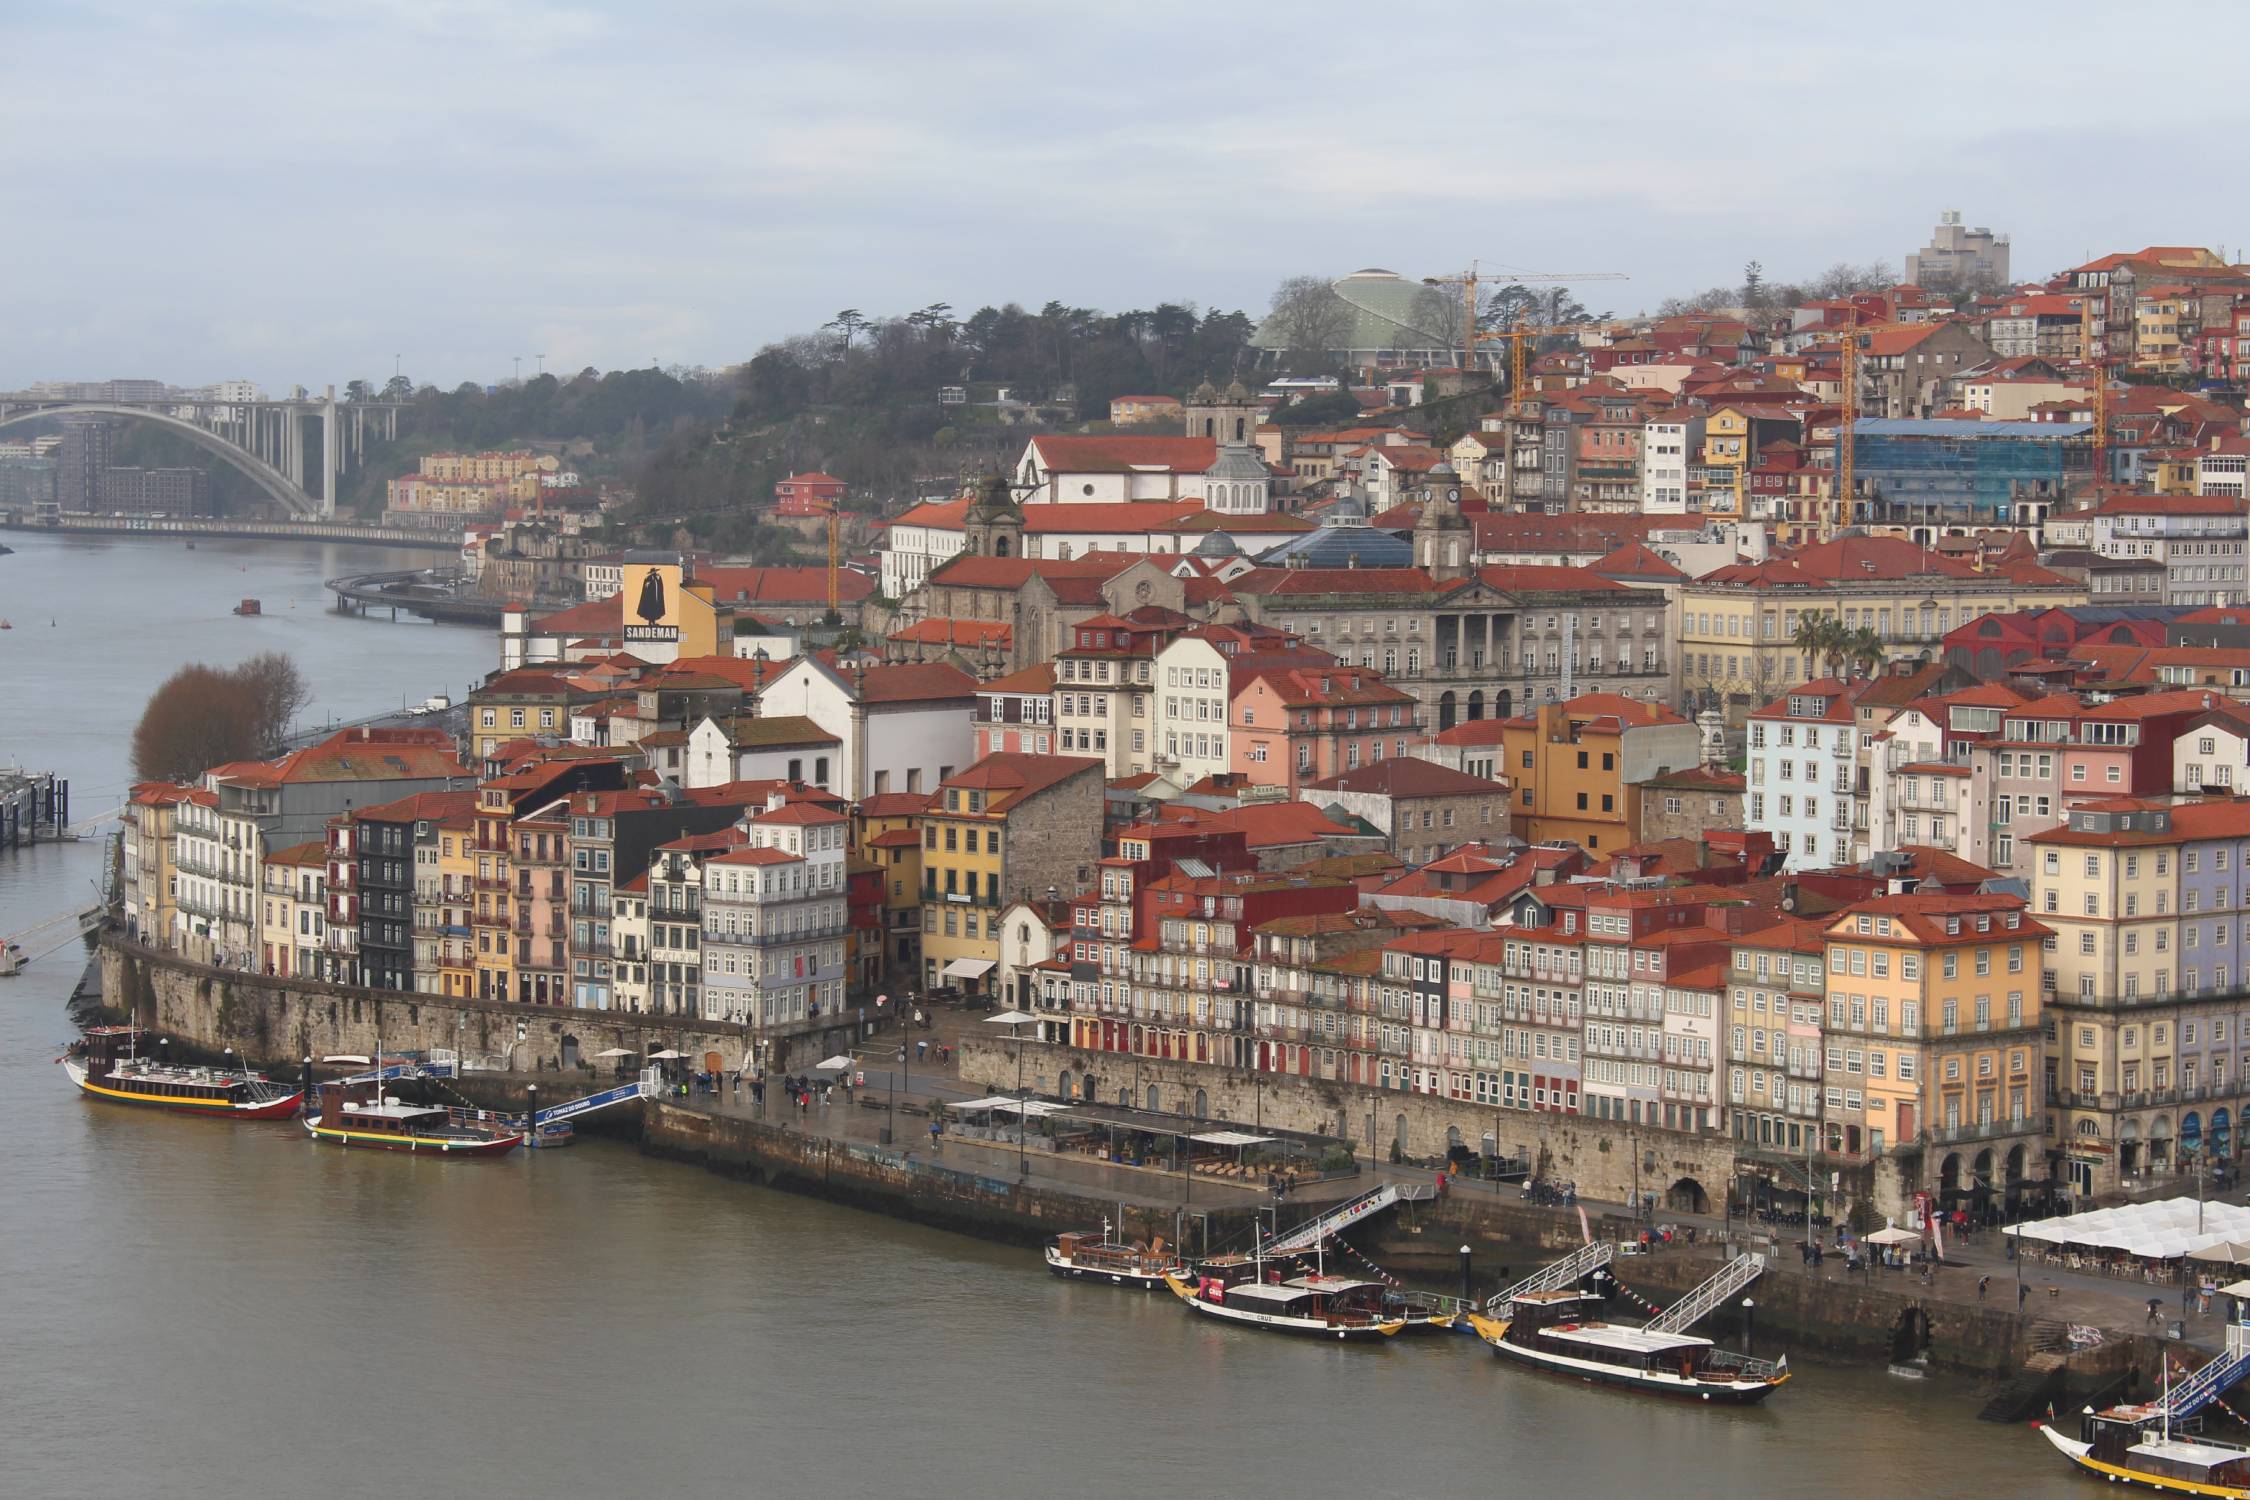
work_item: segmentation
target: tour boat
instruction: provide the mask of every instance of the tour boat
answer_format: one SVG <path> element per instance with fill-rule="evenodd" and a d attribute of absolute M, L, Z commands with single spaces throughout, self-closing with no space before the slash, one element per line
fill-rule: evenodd
<path fill-rule="evenodd" d="M 1470 1327 L 1502 1357 L 1581 1379 L 1712 1402 L 1751 1404 L 1770 1395 L 1789 1379 L 1786 1359 L 1768 1363 L 1717 1349 L 1710 1339 L 1602 1322 L 1597 1299 L 1573 1289 L 1525 1293 L 1512 1300 L 1505 1318 L 1471 1315 Z"/>
<path fill-rule="evenodd" d="M 261 616 L 262 612 L 261 600 L 246 597 L 241 600 L 232 612 L 238 616 L 249 617 Z"/>
<path fill-rule="evenodd" d="M 2174 1431 L 2174 1423 L 2192 1418 L 2250 1369 L 2250 1323 L 2229 1322 L 2224 1347 L 2215 1359 L 2180 1382 L 2171 1381 L 2168 1364 L 2160 1401 L 2081 1412 L 2079 1437 L 2073 1440 L 2051 1423 L 2034 1423 L 2048 1442 L 2080 1469 L 2114 1483 L 2138 1485 L 2173 1493 L 2239 1499 L 2250 1496 L 2250 1447 Z"/>
<path fill-rule="evenodd" d="M 379 1080 L 360 1082 L 332 1082 L 321 1085 L 318 1112 L 305 1116 L 305 1128 L 315 1140 L 349 1147 L 445 1156 L 490 1157 L 502 1155 L 525 1143 L 524 1134 L 479 1110 L 402 1103 L 394 1096 L 383 1095 Z"/>
<path fill-rule="evenodd" d="M 89 1096 L 126 1104 L 242 1120 L 286 1119 L 298 1113 L 304 1093 L 274 1082 L 261 1074 L 238 1068 L 174 1066 L 137 1055 L 137 1029 L 129 1026 L 94 1027 L 60 1061 L 73 1084 Z"/>
<path fill-rule="evenodd" d="M 1458 1315 L 1443 1299 L 1400 1291 L 1380 1281 L 1326 1275 L 1324 1267 L 1309 1275 L 1283 1279 L 1259 1253 L 1212 1258 L 1198 1263 L 1192 1274 L 1167 1273 L 1163 1281 L 1197 1314 L 1276 1331 L 1349 1340 L 1392 1338 L 1404 1332 L 1440 1331 L 1451 1327 Z"/>
<path fill-rule="evenodd" d="M 1044 1248 L 1044 1256 L 1051 1273 L 1066 1278 L 1099 1281 L 1150 1292 L 1164 1285 L 1167 1276 L 1184 1272 L 1185 1264 L 1165 1248 L 1161 1237 L 1151 1246 L 1124 1243 L 1111 1238 L 1106 1224 L 1102 1232 L 1084 1231 L 1060 1234 Z"/>

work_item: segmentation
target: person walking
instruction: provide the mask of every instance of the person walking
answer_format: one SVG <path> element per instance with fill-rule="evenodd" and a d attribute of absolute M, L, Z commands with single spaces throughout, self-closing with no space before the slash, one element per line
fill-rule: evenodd
<path fill-rule="evenodd" d="M 1980 1275 L 1977 1285 L 1977 1295 L 1980 1300 L 1985 1298 L 1991 1277 L 1987 1275 Z"/>
<path fill-rule="evenodd" d="M 2160 1298 L 2153 1297 L 2148 1299 L 2146 1323 L 2150 1325 L 2158 1325 L 2161 1320 L 2161 1309 L 2162 1303 Z"/>
<path fill-rule="evenodd" d="M 2019 1316 L 2024 1312 L 2025 1304 L 2029 1294 L 2029 1287 L 2019 1282 L 2018 1287 L 2018 1306 Z"/>

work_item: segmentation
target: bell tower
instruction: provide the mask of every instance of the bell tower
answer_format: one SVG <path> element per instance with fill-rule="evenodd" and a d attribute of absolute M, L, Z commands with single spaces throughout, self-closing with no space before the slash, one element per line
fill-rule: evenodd
<path fill-rule="evenodd" d="M 1022 555 L 1024 517 L 1005 476 L 996 472 L 985 483 L 966 511 L 964 521 L 965 540 L 964 551 L 967 555 L 985 557 L 1013 557 Z"/>
<path fill-rule="evenodd" d="M 1208 381 L 1201 383 L 1189 397 L 1184 408 L 1186 436 L 1208 438 L 1221 445 L 1253 443 L 1263 409 L 1260 403 L 1237 378 L 1222 393 Z"/>

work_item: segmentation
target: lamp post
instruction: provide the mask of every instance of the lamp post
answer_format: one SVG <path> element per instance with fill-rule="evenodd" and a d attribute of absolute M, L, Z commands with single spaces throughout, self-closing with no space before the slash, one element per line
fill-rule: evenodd
<path fill-rule="evenodd" d="M 1037 1025 L 1037 1017 L 1020 1010 L 1010 1010 L 989 1018 L 987 1024 L 1006 1026 L 1012 1031 L 1016 1050 L 1016 1111 L 1018 1119 L 1018 1182 L 1028 1180 L 1026 1141 L 1028 1117 L 1023 1087 L 1024 1038 L 1022 1028 L 1027 1025 Z"/>
<path fill-rule="evenodd" d="M 1754 1354 L 1754 1318 L 1755 1304 L 1753 1299 L 1746 1296 L 1742 1300 L 1740 1305 L 1745 1315 L 1745 1332 L 1744 1351 L 1746 1356 Z"/>

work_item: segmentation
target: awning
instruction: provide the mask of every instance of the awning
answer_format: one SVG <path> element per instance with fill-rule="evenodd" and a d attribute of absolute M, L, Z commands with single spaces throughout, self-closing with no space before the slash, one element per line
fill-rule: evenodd
<path fill-rule="evenodd" d="M 992 960 L 962 958 L 951 961 L 941 972 L 941 977 L 956 977 L 970 979 L 979 978 L 996 966 L 996 962 Z"/>
<path fill-rule="evenodd" d="M 1886 1246 L 1919 1243 L 1924 1237 L 1918 1232 L 1893 1226 L 1875 1231 L 1865 1236 L 1867 1243 L 1882 1246 Z"/>
<path fill-rule="evenodd" d="M 1273 1143 L 1276 1138 L 1235 1131 L 1215 1131 L 1191 1136 L 1190 1139 L 1198 1143 L 1237 1147 Z"/>
<path fill-rule="evenodd" d="M 998 1098 L 993 1101 L 993 1109 L 998 1113 L 1019 1113 L 1034 1118 L 1040 1118 L 1069 1113 L 1071 1107 L 1057 1102 L 1034 1099 L 1019 1101 L 1007 1098 Z"/>
<path fill-rule="evenodd" d="M 2222 1294 L 2234 1296 L 2240 1298 L 2250 1298 L 2250 1280 L 2232 1282 L 2218 1289 Z"/>

